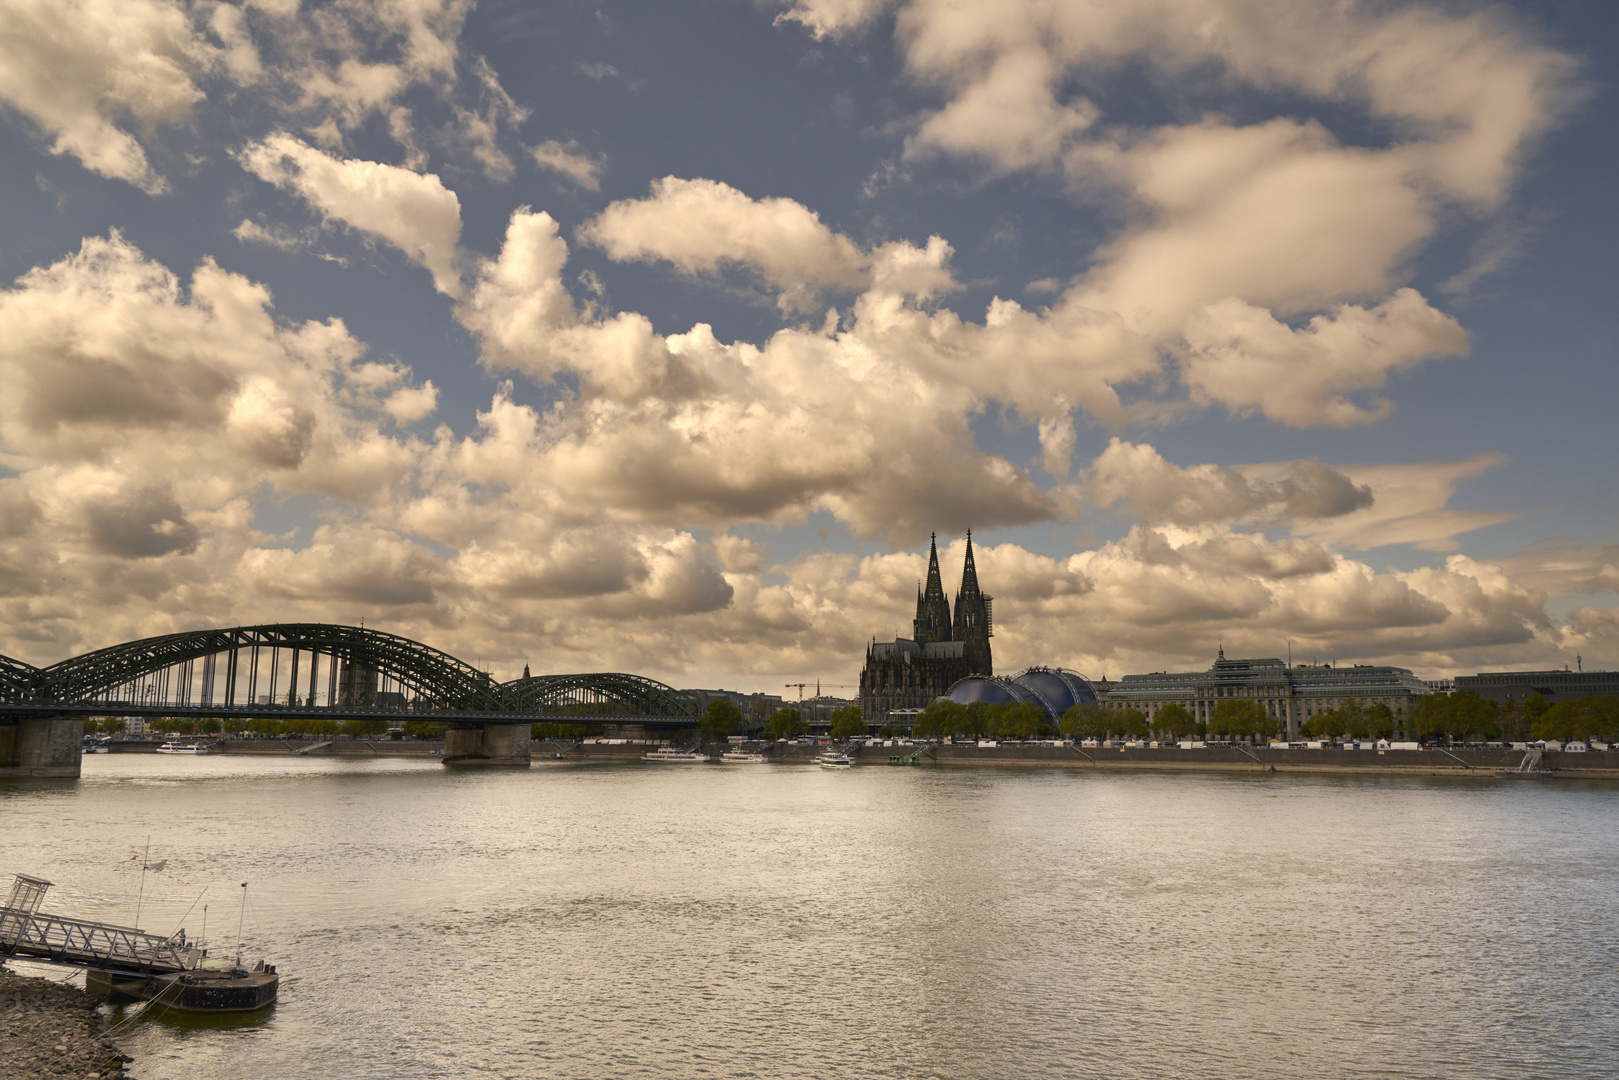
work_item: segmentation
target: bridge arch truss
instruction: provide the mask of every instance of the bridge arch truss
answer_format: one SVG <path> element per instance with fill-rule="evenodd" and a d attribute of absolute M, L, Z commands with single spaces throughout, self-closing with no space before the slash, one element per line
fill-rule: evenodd
<path fill-rule="evenodd" d="M 533 676 L 502 684 L 500 688 L 507 710 L 515 712 L 566 715 L 629 715 L 677 719 L 698 717 L 696 702 L 692 697 L 658 681 L 631 674 L 607 672 Z"/>
<path fill-rule="evenodd" d="M 505 712 L 505 701 L 492 677 L 453 656 L 407 638 L 359 627 L 330 624 L 291 623 L 193 631 L 137 640 L 83 654 L 44 668 L 31 668 L 14 660 L 0 660 L 0 693 L 6 701 L 22 704 L 160 704 L 188 708 L 215 706 L 249 708 L 257 704 L 428 712 L 447 710 Z"/>

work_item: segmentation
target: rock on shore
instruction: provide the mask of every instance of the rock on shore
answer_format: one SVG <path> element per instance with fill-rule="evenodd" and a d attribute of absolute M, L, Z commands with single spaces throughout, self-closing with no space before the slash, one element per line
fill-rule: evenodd
<path fill-rule="evenodd" d="M 96 1011 L 98 1001 L 80 990 L 44 979 L 24 977 L 0 968 L 0 1080 L 34 1080 L 46 1077 L 123 1078 L 123 1056 L 96 1040 L 102 1023 Z"/>

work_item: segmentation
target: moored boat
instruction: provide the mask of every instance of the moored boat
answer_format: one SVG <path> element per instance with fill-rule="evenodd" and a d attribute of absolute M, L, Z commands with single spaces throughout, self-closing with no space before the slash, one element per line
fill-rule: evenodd
<path fill-rule="evenodd" d="M 199 744 L 192 744 L 176 742 L 167 742 L 158 747 L 156 752 L 162 754 L 205 754 L 209 752 L 207 747 Z"/>
<path fill-rule="evenodd" d="M 852 768 L 853 760 L 845 754 L 833 751 L 828 751 L 816 759 L 816 764 L 822 768 L 837 769 Z"/>
<path fill-rule="evenodd" d="M 16 875 L 10 897 L 0 904 L 0 954 L 85 970 L 87 992 L 111 996 L 121 995 L 151 1002 L 154 1007 L 204 1013 L 252 1012 L 276 1002 L 280 980 L 275 967 L 260 961 L 251 968 L 241 966 L 239 946 L 236 960 L 210 958 L 200 943 L 188 941 L 183 928 L 164 938 L 135 928 L 65 917 L 38 910 L 51 881 L 20 874 Z"/>
<path fill-rule="evenodd" d="M 764 754 L 754 751 L 733 750 L 721 753 L 721 761 L 728 763 L 767 763 L 768 761 Z"/>
<path fill-rule="evenodd" d="M 695 750 L 684 750 L 670 746 L 662 746 L 642 755 L 642 761 L 666 763 L 707 763 L 707 756 Z"/>

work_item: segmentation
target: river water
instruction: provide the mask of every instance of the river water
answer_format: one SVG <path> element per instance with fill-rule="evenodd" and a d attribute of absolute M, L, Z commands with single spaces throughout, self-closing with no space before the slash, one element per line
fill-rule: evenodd
<path fill-rule="evenodd" d="M 514 772 L 458 773 L 424 761 L 86 756 L 82 780 L 0 782 L 0 870 L 55 880 L 45 910 L 129 924 L 141 889 L 135 855 L 152 846 L 139 922 L 157 932 L 206 930 L 216 953 L 234 950 L 245 880 L 245 955 L 279 965 L 282 1001 L 255 1019 L 191 1022 L 116 1014 L 136 1079 L 384 1077 L 1408 1077 L 1584 1077 L 1619 1074 L 1619 788 L 1597 784 L 934 768 L 552 764 Z"/>

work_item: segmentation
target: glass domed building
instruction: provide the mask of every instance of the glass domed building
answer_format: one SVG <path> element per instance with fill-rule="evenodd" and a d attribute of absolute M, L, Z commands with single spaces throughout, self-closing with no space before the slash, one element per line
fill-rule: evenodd
<path fill-rule="evenodd" d="M 959 704 L 983 703 L 1028 702 L 1040 706 L 1047 714 L 1048 723 L 1056 724 L 1067 710 L 1075 705 L 1093 703 L 1098 699 L 1095 690 L 1088 679 L 1076 672 L 1058 668 L 1031 667 L 1014 676 L 972 675 L 956 681 L 943 696 Z"/>

